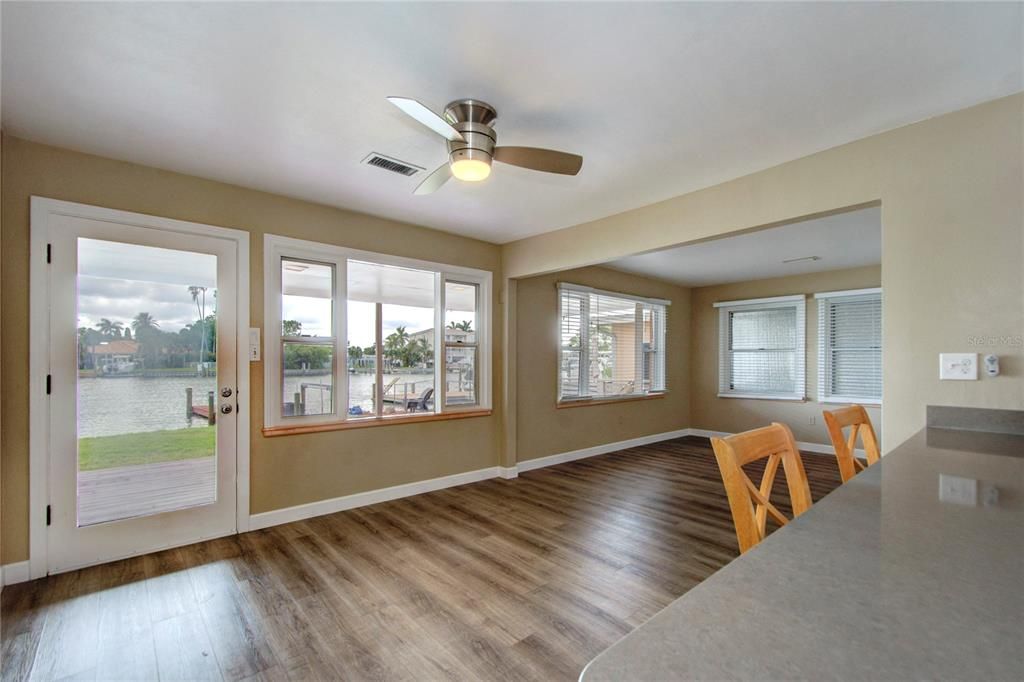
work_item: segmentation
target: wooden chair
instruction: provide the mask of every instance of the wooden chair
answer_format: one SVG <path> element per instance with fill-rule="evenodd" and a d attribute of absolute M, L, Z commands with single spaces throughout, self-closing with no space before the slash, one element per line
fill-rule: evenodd
<path fill-rule="evenodd" d="M 770 501 L 771 490 L 780 461 L 783 466 L 795 517 L 809 509 L 812 501 L 807 478 L 799 452 L 790 429 L 785 424 L 773 423 L 772 425 L 723 438 L 712 438 L 711 442 L 721 471 L 733 517 L 741 554 L 756 546 L 765 537 L 767 518 L 769 514 L 783 526 L 789 521 Z M 768 459 L 760 485 L 756 487 L 741 467 L 747 464 L 764 458 Z"/>
<path fill-rule="evenodd" d="M 834 448 L 842 480 L 844 483 L 852 479 L 855 475 L 880 459 L 880 453 L 877 439 L 870 419 L 864 407 L 860 405 L 851 406 L 832 411 L 823 411 L 823 417 Z M 860 435 L 867 458 L 867 466 L 854 455 L 858 432 Z M 852 427 L 849 436 L 845 437 L 842 430 L 846 427 Z"/>

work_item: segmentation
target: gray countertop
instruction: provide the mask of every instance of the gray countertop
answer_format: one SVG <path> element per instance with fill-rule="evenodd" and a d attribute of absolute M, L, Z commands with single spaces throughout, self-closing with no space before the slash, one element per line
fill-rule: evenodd
<path fill-rule="evenodd" d="M 580 677 L 587 682 L 610 680 L 741 679 L 953 679 L 1018 680 L 1024 678 L 1024 456 L 1024 436 L 983 437 L 984 447 L 971 451 L 972 435 L 927 428 L 812 507 L 809 511 L 703 582 L 593 660 Z M 973 506 L 940 500 L 940 474 L 948 486 L 951 476 L 977 480 L 978 502 Z M 993 487 L 997 490 L 998 500 L 985 499 Z"/>

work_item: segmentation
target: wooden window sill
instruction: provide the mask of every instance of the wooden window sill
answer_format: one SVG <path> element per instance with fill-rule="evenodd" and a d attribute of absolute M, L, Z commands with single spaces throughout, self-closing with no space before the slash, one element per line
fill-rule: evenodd
<path fill-rule="evenodd" d="M 661 399 L 667 395 L 667 391 L 649 394 L 617 397 L 611 398 L 596 398 L 562 401 L 556 403 L 556 408 L 561 409 L 600 405 L 615 404 L 619 403 Z"/>
<path fill-rule="evenodd" d="M 344 430 L 450 420 L 489 416 L 493 413 L 491 409 L 481 409 L 435 414 L 411 415 L 398 415 L 357 419 L 336 422 L 287 426 L 263 427 L 262 434 L 266 437 L 273 437 Z"/>

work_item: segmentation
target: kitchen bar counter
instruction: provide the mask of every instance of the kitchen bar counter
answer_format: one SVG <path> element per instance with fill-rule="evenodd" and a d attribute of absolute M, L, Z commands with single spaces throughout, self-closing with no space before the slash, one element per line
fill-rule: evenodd
<path fill-rule="evenodd" d="M 580 676 L 583 681 L 707 679 L 950 679 L 1020 680 L 1024 675 L 1024 436 L 931 429 L 923 430 L 794 521 L 684 595 L 592 661 Z"/>

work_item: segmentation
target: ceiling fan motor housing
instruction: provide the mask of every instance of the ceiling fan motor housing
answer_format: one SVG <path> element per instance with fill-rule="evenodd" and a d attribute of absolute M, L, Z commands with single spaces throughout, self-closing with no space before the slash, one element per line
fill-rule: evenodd
<path fill-rule="evenodd" d="M 445 119 L 458 131 L 462 134 L 464 141 L 447 141 L 450 163 L 465 159 L 480 160 L 490 165 L 498 136 L 491 125 L 497 118 L 496 110 L 491 106 L 479 100 L 466 99 L 452 102 L 445 109 Z"/>

